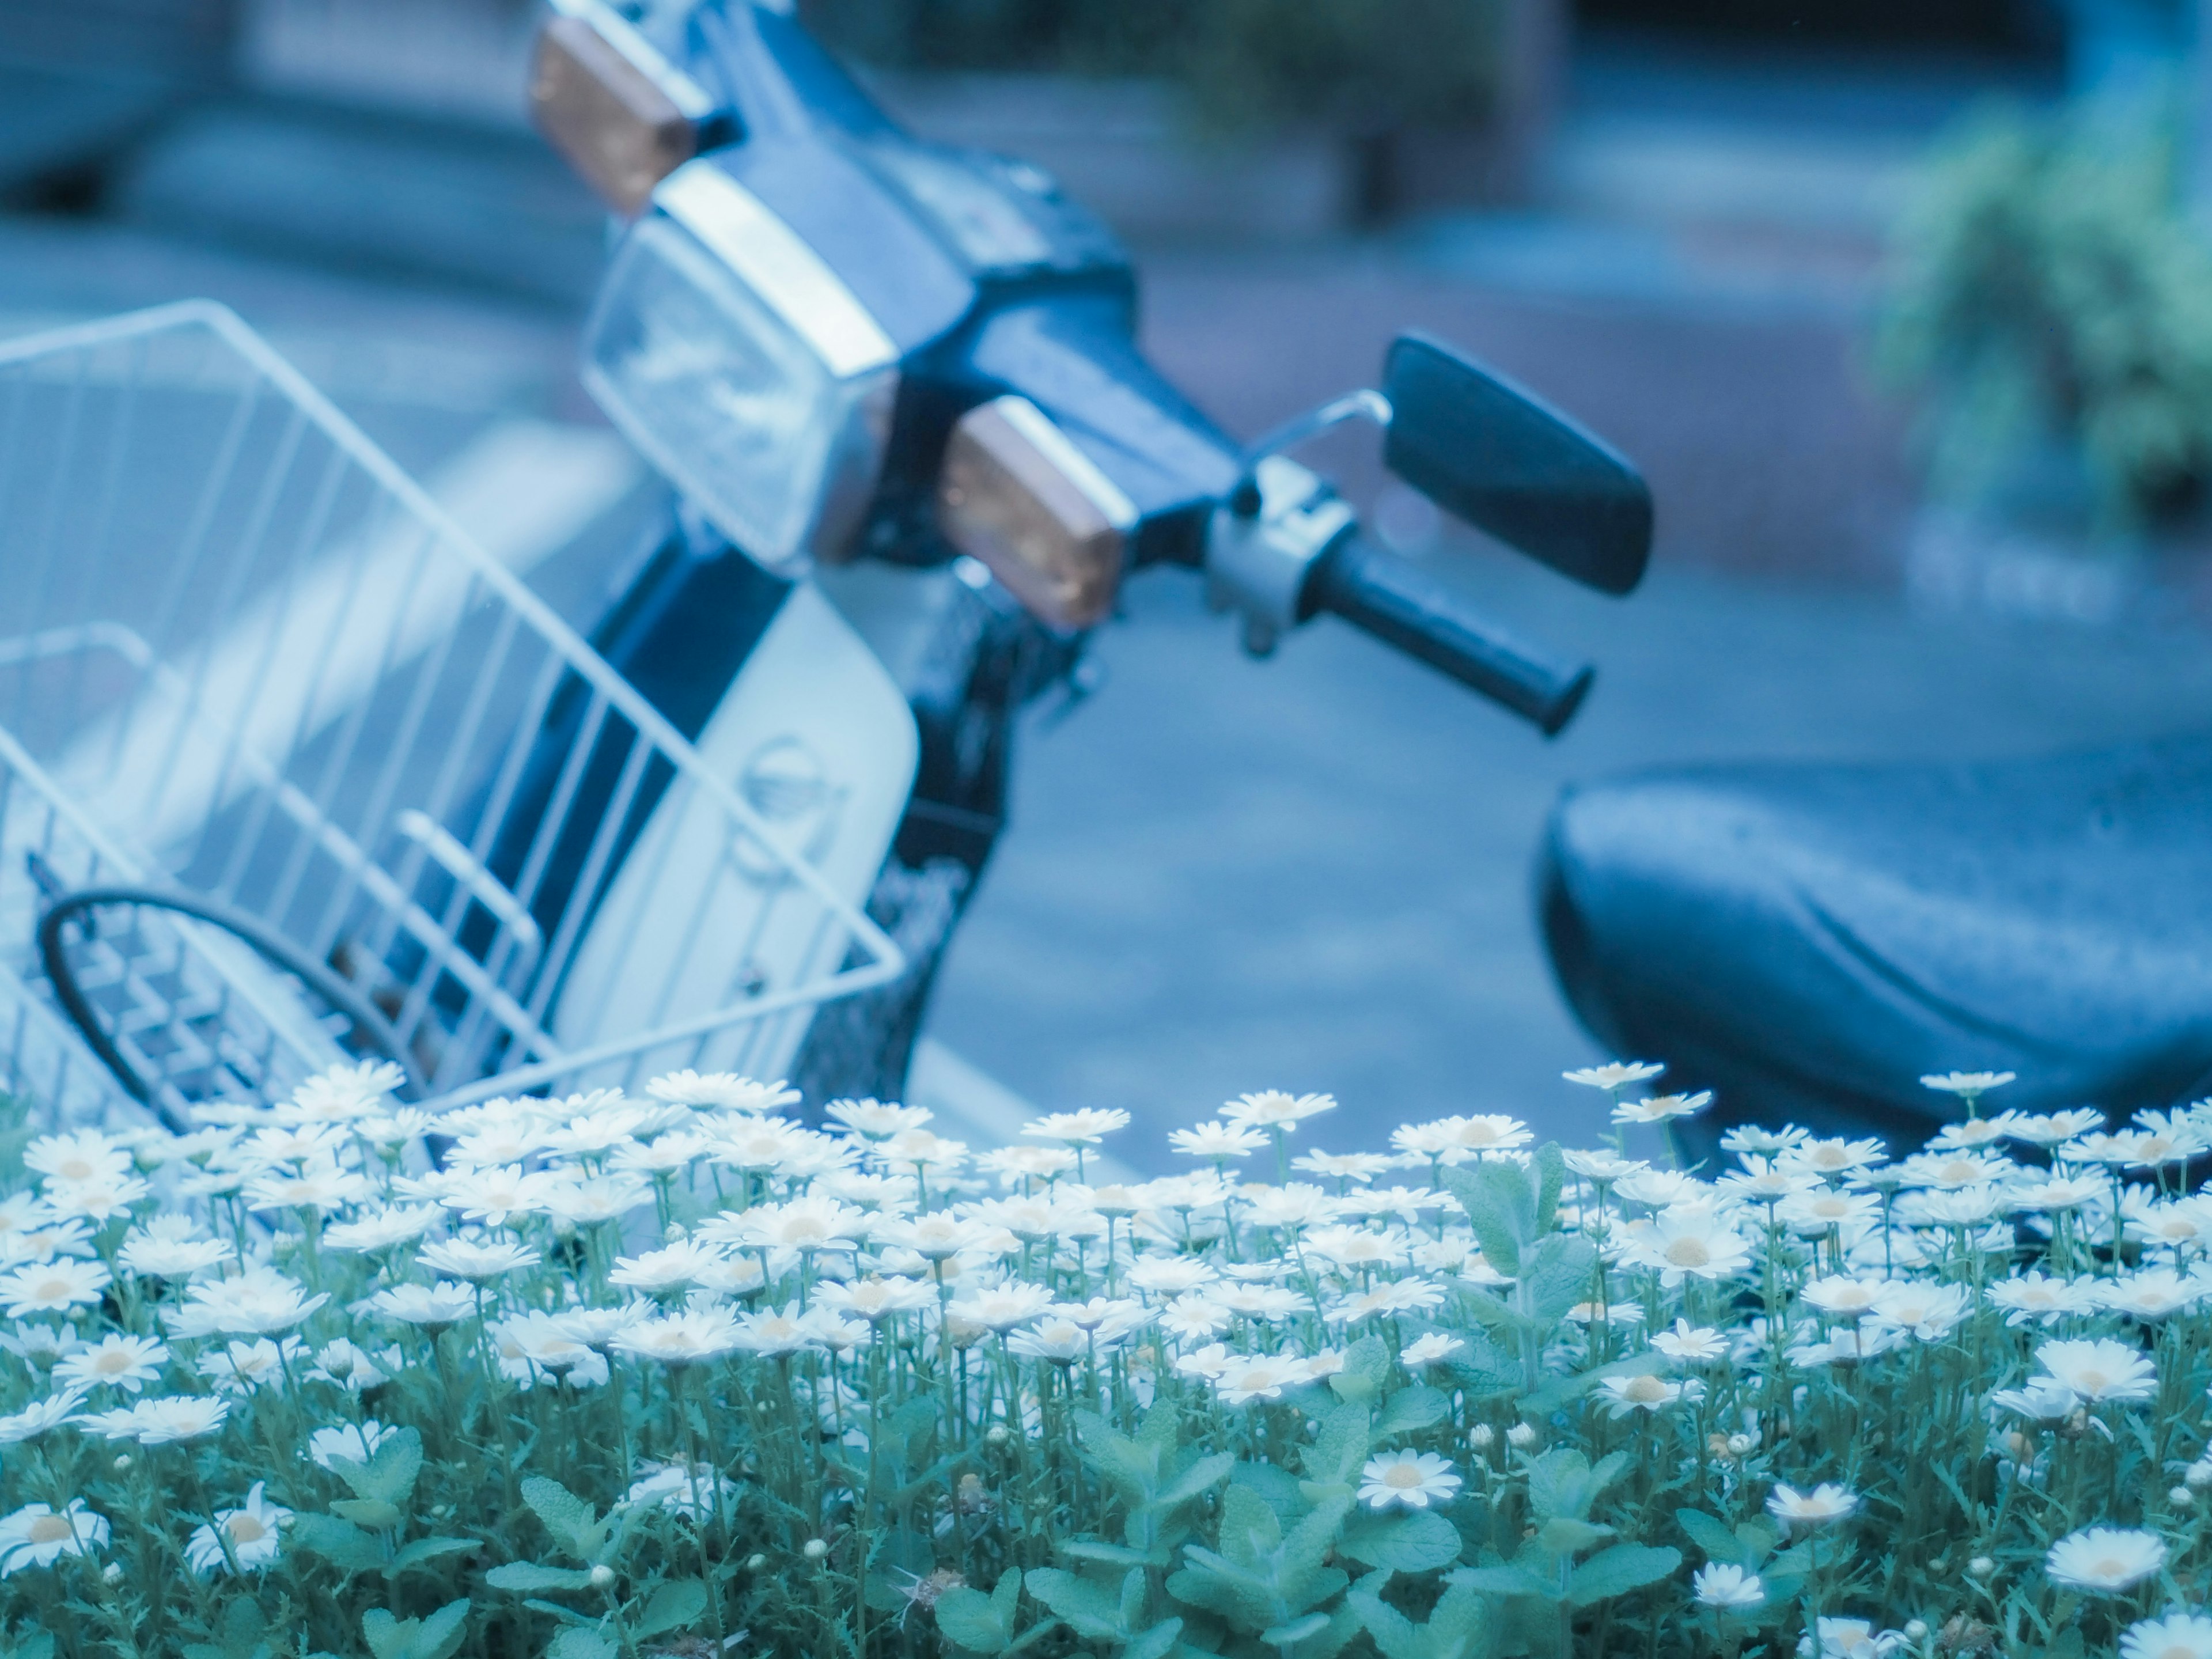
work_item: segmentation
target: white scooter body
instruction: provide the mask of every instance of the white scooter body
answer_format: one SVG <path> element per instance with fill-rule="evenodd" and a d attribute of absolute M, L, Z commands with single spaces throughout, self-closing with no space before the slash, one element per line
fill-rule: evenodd
<path fill-rule="evenodd" d="M 887 856 L 915 783 L 919 732 L 907 700 L 868 644 L 811 580 L 794 586 L 694 744 L 708 770 L 731 781 L 784 849 L 806 860 L 855 906 L 864 903 Z M 720 816 L 702 801 L 653 814 L 600 904 L 567 976 L 553 1032 L 565 1047 L 580 1048 L 653 1025 L 672 1024 L 836 969 L 847 941 L 822 929 L 818 905 L 790 902 L 792 884 L 763 860 L 725 856 Z M 767 1079 L 787 1076 L 805 1033 L 810 1011 L 796 1011 L 718 1034 L 692 1063 L 701 1071 L 734 1070 Z"/>

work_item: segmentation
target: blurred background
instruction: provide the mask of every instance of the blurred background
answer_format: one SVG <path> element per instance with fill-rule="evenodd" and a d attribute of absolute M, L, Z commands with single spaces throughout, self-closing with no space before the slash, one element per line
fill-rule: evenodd
<path fill-rule="evenodd" d="M 2030 753 L 2191 729 L 2212 710 L 2212 536 L 2203 520 L 2212 430 L 2212 59 L 2195 0 L 808 0 L 803 11 L 915 130 L 1040 162 L 1128 237 L 1145 271 L 1147 345 L 1200 404 L 1244 435 L 1373 376 L 1392 335 L 1418 326 L 1468 347 L 1607 435 L 1647 471 L 1661 525 L 1652 577 L 1626 601 L 1589 596 L 1452 525 L 1380 476 L 1370 434 L 1322 451 L 1382 536 L 1529 633 L 1600 664 L 1599 688 L 1581 720 L 1554 744 L 1327 620 L 1254 664 L 1181 574 L 1143 577 L 1095 647 L 1103 683 L 1080 707 L 1042 711 L 1018 760 L 1013 825 L 947 966 L 915 1090 L 1041 1108 L 1118 1104 L 1139 1114 L 1132 1160 L 1229 1094 L 1264 1086 L 1334 1091 L 1348 1109 L 1312 1127 L 1322 1144 L 1358 1146 L 1403 1118 L 1505 1109 L 1569 1138 L 1595 1133 L 1597 1102 L 1559 1076 L 1597 1057 L 1553 988 L 1529 912 L 1529 857 L 1561 783 L 1631 768 L 1736 757 L 1894 757 Z M 608 222 L 522 118 L 531 11 L 517 0 L 0 0 L 0 335 L 189 295 L 231 303 L 571 616 L 589 616 L 653 504 L 652 486 L 574 384 L 571 344 L 605 245 Z M 516 533 L 501 503 L 551 491 L 562 521 Z"/>

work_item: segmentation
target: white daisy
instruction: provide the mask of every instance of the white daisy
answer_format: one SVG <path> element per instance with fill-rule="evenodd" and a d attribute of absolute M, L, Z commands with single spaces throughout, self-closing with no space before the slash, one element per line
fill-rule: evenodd
<path fill-rule="evenodd" d="M 2133 1346 L 2109 1339 L 2045 1341 L 2038 1347 L 2034 1358 L 2055 1382 L 2088 1402 L 2147 1401 L 2156 1391 L 2156 1372 L 2154 1362 Z"/>
<path fill-rule="evenodd" d="M 1634 1085 L 1658 1077 L 1666 1069 L 1663 1064 L 1650 1062 L 1610 1062 L 1603 1065 L 1568 1071 L 1562 1074 L 1565 1080 L 1581 1085 L 1609 1091 Z"/>
<path fill-rule="evenodd" d="M 170 1359 L 169 1349 L 153 1339 L 111 1332 L 96 1345 L 79 1350 L 56 1364 L 56 1379 L 88 1390 L 100 1385 L 113 1385 L 134 1395 L 159 1376 L 160 1367 Z"/>
<path fill-rule="evenodd" d="M 83 1499 L 77 1498 L 58 1512 L 45 1503 L 31 1503 L 0 1519 L 0 1578 L 31 1567 L 50 1567 L 64 1555 L 85 1555 L 106 1547 L 111 1535 L 107 1519 L 86 1509 Z"/>
<path fill-rule="evenodd" d="M 2052 1545 L 2046 1556 L 2045 1572 L 2056 1583 L 2097 1594 L 2118 1594 L 2158 1573 L 2167 1561 L 2167 1546 L 2156 1534 L 2140 1529 L 2094 1527 L 2067 1535 Z"/>
<path fill-rule="evenodd" d="M 1832 1524 L 1847 1517 L 1857 1509 L 1860 1499 L 1840 1484 L 1822 1483 L 1810 1491 L 1801 1491 L 1786 1484 L 1778 1483 L 1766 1503 L 1767 1510 L 1788 1527 L 1814 1528 Z"/>
<path fill-rule="evenodd" d="M 511 1240 L 456 1237 L 428 1242 L 417 1254 L 416 1261 L 435 1273 L 476 1284 L 483 1284 L 540 1262 L 539 1254 Z"/>
<path fill-rule="evenodd" d="M 0 1307 L 10 1318 L 20 1319 L 35 1312 L 64 1311 L 97 1303 L 112 1279 L 105 1265 L 65 1258 L 23 1267 L 0 1277 Z"/>
<path fill-rule="evenodd" d="M 1440 1505 L 1452 1503 L 1462 1482 L 1450 1461 L 1436 1454 L 1401 1449 L 1370 1458 L 1362 1468 L 1358 1498 L 1377 1510 L 1396 1506 L 1425 1510 L 1433 1501 Z"/>
<path fill-rule="evenodd" d="M 1107 1134 L 1126 1128 L 1132 1120 L 1128 1112 L 1117 1109 L 1085 1108 L 1075 1110 L 1049 1114 L 1024 1125 L 1021 1133 L 1025 1136 L 1059 1142 L 1070 1146 L 1096 1145 Z"/>
<path fill-rule="evenodd" d="M 185 1547 L 185 1559 L 193 1571 L 204 1577 L 225 1568 L 243 1572 L 260 1571 L 276 1560 L 281 1552 L 282 1530 L 293 1520 L 293 1510 L 270 1503 L 264 1498 L 265 1482 L 255 1482 L 240 1509 L 216 1511 L 212 1524 L 202 1524 L 191 1535 Z"/>
<path fill-rule="evenodd" d="M 1336 1109 L 1338 1103 L 1328 1094 L 1292 1095 L 1285 1091 L 1272 1090 L 1244 1094 L 1217 1109 L 1231 1122 L 1254 1128 L 1292 1131 L 1305 1119 Z"/>
<path fill-rule="evenodd" d="M 441 1280 L 434 1285 L 402 1284 L 375 1293 L 367 1304 L 371 1310 L 395 1322 L 419 1326 L 434 1334 L 473 1316 L 477 1311 L 477 1293 L 465 1285 Z"/>
<path fill-rule="evenodd" d="M 1600 1385 L 1609 1415 L 1617 1419 L 1641 1412 L 1654 1415 L 1685 1401 L 1693 1403 L 1704 1398 L 1705 1384 L 1698 1380 L 1671 1381 L 1655 1375 L 1603 1377 Z"/>
<path fill-rule="evenodd" d="M 2130 1626 L 2119 1638 L 2119 1659 L 2212 1659 L 2212 1618 L 2203 1613 L 2174 1610 L 2160 1618 L 2141 1620 Z"/>
<path fill-rule="evenodd" d="M 308 1439 L 308 1454 L 312 1461 L 325 1470 L 333 1470 L 337 1459 L 358 1464 L 366 1464 L 380 1447 L 398 1431 L 386 1426 L 371 1418 L 357 1424 L 349 1423 L 322 1427 L 313 1431 Z"/>
<path fill-rule="evenodd" d="M 767 1084 L 728 1073 L 703 1074 L 687 1069 L 654 1079 L 647 1085 L 647 1093 L 657 1100 L 696 1109 L 710 1109 L 765 1115 L 799 1103 L 800 1092 L 781 1079 Z"/>
<path fill-rule="evenodd" d="M 740 1346 L 740 1333 L 737 1320 L 726 1308 L 680 1312 L 635 1321 L 615 1334 L 610 1346 L 617 1351 L 638 1359 L 655 1360 L 673 1369 L 720 1357 Z"/>
<path fill-rule="evenodd" d="M 1765 1587 L 1759 1576 L 1734 1563 L 1713 1562 L 1698 1570 L 1692 1577 L 1693 1595 L 1701 1605 L 1725 1612 L 1742 1612 L 1762 1607 L 1767 1600 Z"/>

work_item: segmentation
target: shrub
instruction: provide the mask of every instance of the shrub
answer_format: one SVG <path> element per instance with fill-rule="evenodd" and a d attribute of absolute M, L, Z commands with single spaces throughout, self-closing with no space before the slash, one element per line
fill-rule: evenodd
<path fill-rule="evenodd" d="M 2130 1627 L 2129 1659 L 2212 1652 L 2212 1626 L 2179 1606 L 2206 1583 L 2207 1205 L 2180 1182 L 2212 1115 L 2201 1107 L 2107 1132 L 2096 1112 L 1978 1115 L 1996 1078 L 1939 1079 L 1969 1110 L 1924 1153 L 1891 1162 L 1878 1144 L 1741 1128 L 1712 1178 L 1600 1151 L 1563 1153 L 1506 1116 L 1463 1115 L 1399 1128 L 1389 1152 L 1288 1155 L 1326 1097 L 1247 1096 L 1173 1140 L 1194 1171 L 1128 1187 L 1097 1179 L 1096 1146 L 1125 1113 L 1056 1113 L 979 1157 L 897 1105 L 836 1103 L 820 1131 L 780 1115 L 791 1093 L 725 1076 L 662 1078 L 647 1096 L 489 1102 L 441 1119 L 442 1167 L 422 1156 L 430 1119 L 385 1097 L 398 1073 L 366 1066 L 319 1078 L 275 1110 L 216 1107 L 189 1134 L 79 1131 L 11 1141 L 35 1187 L 0 1201 L 8 1358 L 0 1376 L 0 1646 L 11 1654 L 493 1656 L 1107 1654 L 1137 1659 L 1790 1653 L 1800 1638 L 1831 1656 L 2106 1652 Z M 1579 1073 L 1635 1125 L 1698 1110 L 1703 1097 L 1632 1097 L 1656 1066 Z"/>
<path fill-rule="evenodd" d="M 1879 359 L 1889 379 L 1922 400 L 1934 483 L 1940 494 L 1999 507 L 2027 489 L 2039 457 L 2053 456 L 2061 495 L 2070 467 L 2085 479 L 2097 528 L 2129 532 L 2170 520 L 2197 505 L 2212 468 L 2212 251 L 2178 204 L 2175 124 L 2163 119 L 2124 119 L 2101 105 L 2043 115 L 1999 108 L 1972 118 L 1939 144 L 1899 232 L 1879 338 Z"/>

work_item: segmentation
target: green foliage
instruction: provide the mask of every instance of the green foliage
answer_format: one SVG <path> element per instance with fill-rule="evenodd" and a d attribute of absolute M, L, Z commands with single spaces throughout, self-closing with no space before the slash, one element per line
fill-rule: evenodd
<path fill-rule="evenodd" d="M 927 1199 L 879 1172 L 851 1187 L 883 1207 L 835 1218 L 873 1238 L 847 1260 L 767 1251 L 772 1285 L 725 1312 L 699 1293 L 681 1320 L 726 1322 L 726 1346 L 675 1367 L 604 1339 L 639 1329 L 618 1253 L 788 1219 L 818 1223 L 822 1160 L 857 1155 L 804 1140 L 792 1175 L 693 1163 L 592 1237 L 528 1215 L 475 1237 L 537 1251 L 433 1332 L 378 1313 L 378 1292 L 429 1276 L 414 1250 L 199 1219 L 204 1243 L 246 1249 L 269 1294 L 322 1296 L 204 1435 L 117 1454 L 94 1400 L 66 1399 L 77 1423 L 25 1429 L 80 1340 L 124 1335 L 165 1348 L 150 1395 L 182 1407 L 240 1360 L 224 1340 L 175 1328 L 204 1291 L 130 1273 L 45 1327 L 19 1319 L 0 1359 L 2 1416 L 0 1551 L 59 1540 L 44 1505 L 79 1498 L 104 1529 L 49 1559 L 0 1560 L 0 1659 L 173 1652 L 183 1659 L 684 1659 L 744 1650 L 839 1659 L 1680 1659 L 1788 1654 L 1814 1616 L 1927 1622 L 1941 1659 L 2079 1659 L 2114 1651 L 2130 1619 L 2191 1595 L 2212 1565 L 2195 1491 L 2212 1482 L 2202 1401 L 2212 1376 L 2212 1306 L 2160 1236 L 2198 1225 L 2179 1175 L 2141 1182 L 2113 1215 L 2104 1171 L 2042 1233 L 1923 1221 L 1907 1189 L 1889 1234 L 1812 1236 L 1728 1187 L 1692 1187 L 1658 1229 L 1626 1179 L 1602 1206 L 1554 1148 L 1442 1166 L 1444 1188 L 1358 1195 L 1205 1184 L 1217 1214 L 1193 1216 L 1194 1182 L 1164 1182 L 1107 1231 L 1088 1192 L 1060 1186 L 1044 1222 L 1072 1230 L 1060 1244 L 990 1231 L 992 1217 L 1038 1227 L 1037 1193 L 983 1205 L 939 1173 Z M 2112 1344 L 2099 1376 L 2148 1367 L 2144 1399 L 2090 1401 L 2046 1422 L 2001 1393 L 2031 1372 L 2052 1334 L 2008 1320 L 1996 1286 L 2031 1266 L 2081 1301 L 2064 1333 Z M 2168 1561 L 2129 1601 L 2074 1595 L 2045 1569 L 2054 1540 L 2093 1521 L 2153 1531 Z M 1875 1352 L 1832 1364 L 1821 1278 L 1957 1312 L 1924 1329 L 1863 1325 Z M 890 1240 L 910 1212 L 945 1207 L 981 1242 L 943 1292 Z M 544 1376 L 512 1358 L 550 1309 L 574 1309 L 605 1371 Z M 1766 1509 L 1780 1483 L 1847 1486 L 1856 1507 L 1828 1526 L 1788 1537 Z M 203 1533 L 256 1486 L 290 1518 L 229 1533 L 228 1555 Z M 981 1294 L 1053 1305 L 999 1335 L 956 1298 Z M 123 1217 L 92 1237 L 90 1261 L 121 1263 L 157 1237 Z M 836 1318 L 871 1273 L 911 1306 L 867 1323 Z M 2041 1174 L 1999 1172 L 2004 1204 L 2032 1203 Z M 762 1264 L 751 1253 L 709 1258 L 741 1290 Z M 2211 1107 L 2159 1130 L 2180 1143 L 2212 1127 Z M 2181 1304 L 2138 1318 L 2115 1304 L 2154 1292 Z M 1720 1255 L 1660 1249 L 1705 1227 Z M 1692 1589 L 1692 1566 L 1719 1571 L 1708 1606 Z M 1085 1340 L 1030 1342 L 1080 1316 Z M 1849 1193 L 1848 1176 L 1805 1176 L 1824 1193 Z M 802 1316 L 818 1339 L 781 1346 Z"/>
<path fill-rule="evenodd" d="M 1326 122 L 1363 132 L 1409 127 L 1458 128 L 1479 124 L 1496 104 L 1504 7 L 1489 0 L 1200 0 L 1195 6 L 1158 0 L 809 0 L 803 15 L 833 46 L 877 64 L 951 70 L 1046 70 L 1157 76 L 1179 82 L 1205 119 L 1228 127 Z"/>
<path fill-rule="evenodd" d="M 375 1659 L 450 1659 L 465 1638 L 471 1605 L 466 1598 L 449 1603 L 426 1618 L 398 1619 L 385 1609 L 371 1609 L 363 1615 L 362 1632 Z"/>
<path fill-rule="evenodd" d="M 2119 112 L 2100 102 L 2041 113 L 1998 107 L 1967 119 L 1939 143 L 1898 234 L 1878 342 L 1878 359 L 1890 382 L 1917 395 L 1923 414 L 1934 484 L 1942 495 L 2030 516 L 2079 510 L 2106 532 L 2151 526 L 2195 507 L 2212 471 L 2212 248 L 2178 199 L 2178 120 L 2166 110 Z"/>

